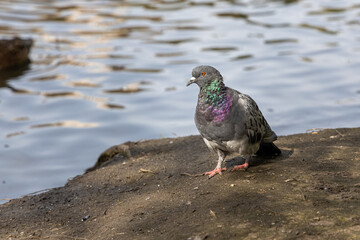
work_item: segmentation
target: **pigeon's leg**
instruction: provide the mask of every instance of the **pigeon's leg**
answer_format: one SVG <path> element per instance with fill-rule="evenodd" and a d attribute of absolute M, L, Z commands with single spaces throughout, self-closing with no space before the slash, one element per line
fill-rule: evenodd
<path fill-rule="evenodd" d="M 244 164 L 234 166 L 233 171 L 241 169 L 245 169 L 246 170 L 249 166 L 249 162 L 251 158 L 251 155 L 246 159 Z"/>
<path fill-rule="evenodd" d="M 204 173 L 206 174 L 204 175 L 209 175 L 209 179 L 210 178 L 216 175 L 217 173 L 221 175 L 222 174 L 221 172 L 226 170 L 226 168 L 221 168 L 222 163 L 224 160 L 226 156 L 226 155 L 222 150 L 218 149 L 217 148 L 218 158 L 219 156 L 218 161 L 216 168 L 212 171 Z"/>

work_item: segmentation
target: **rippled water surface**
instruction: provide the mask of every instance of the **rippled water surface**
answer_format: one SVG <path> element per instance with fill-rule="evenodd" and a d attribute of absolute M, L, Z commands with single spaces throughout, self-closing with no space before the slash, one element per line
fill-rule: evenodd
<path fill-rule="evenodd" d="M 0 36 L 5 39 L 15 35 L 34 38 L 30 65 L 17 71 L 0 74 L 0 199 L 8 199 L 51 187 L 63 185 L 68 178 L 80 174 L 94 163 L 101 152 L 110 146 L 126 141 L 197 134 L 193 119 L 198 89 L 196 86 L 184 87 L 194 66 L 202 64 L 212 65 L 219 69 L 228 85 L 250 95 L 256 100 L 273 129 L 280 135 L 302 132 L 312 128 L 358 127 L 360 120 L 360 5 L 358 1 L 298 1 L 294 0 L 274 1 L 196 1 L 174 0 L 130 1 L 16 1 L 0 1 Z"/>

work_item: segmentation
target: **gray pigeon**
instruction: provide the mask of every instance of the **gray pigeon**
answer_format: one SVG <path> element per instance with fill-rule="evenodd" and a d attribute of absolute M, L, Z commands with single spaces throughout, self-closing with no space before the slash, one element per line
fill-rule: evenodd
<path fill-rule="evenodd" d="M 218 70 L 210 66 L 199 66 L 193 69 L 191 78 L 187 86 L 195 82 L 200 88 L 195 115 L 195 120 L 196 126 L 208 147 L 218 154 L 218 162 L 216 168 L 212 171 L 204 173 L 210 178 L 227 169 L 221 167 L 223 161 L 224 161 L 227 154 L 236 152 L 243 156 L 247 156 L 244 164 L 235 166 L 233 170 L 244 169 L 248 168 L 250 159 L 253 154 L 279 155 L 282 151 L 272 143 L 277 139 L 277 136 L 272 130 L 253 99 L 247 95 L 225 86 L 223 82 L 223 78 Z"/>

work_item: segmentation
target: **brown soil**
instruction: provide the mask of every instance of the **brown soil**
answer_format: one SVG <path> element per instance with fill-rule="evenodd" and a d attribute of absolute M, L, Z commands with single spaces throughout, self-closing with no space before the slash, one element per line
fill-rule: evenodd
<path fill-rule="evenodd" d="M 360 129 L 335 129 L 311 133 L 280 137 L 276 144 L 284 151 L 281 156 L 271 159 L 255 157 L 250 168 L 246 171 L 228 171 L 211 179 L 197 175 L 215 167 L 217 157 L 210 153 L 199 136 L 154 140 L 132 143 L 112 148 L 102 155 L 96 168 L 69 181 L 64 187 L 56 188 L 42 194 L 15 199 L 0 206 L 0 239 L 197 239 L 360 239 Z M 228 160 L 227 165 L 231 165 L 242 160 L 240 157 Z"/>

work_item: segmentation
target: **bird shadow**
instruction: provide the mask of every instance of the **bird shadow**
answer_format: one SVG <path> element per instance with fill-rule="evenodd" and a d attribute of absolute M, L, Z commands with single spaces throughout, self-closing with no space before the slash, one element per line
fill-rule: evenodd
<path fill-rule="evenodd" d="M 262 165 L 270 163 L 277 161 L 282 161 L 287 159 L 292 155 L 294 151 L 292 150 L 285 150 L 283 149 L 280 155 L 276 156 L 262 155 L 256 155 L 252 156 L 250 161 L 249 164 L 251 166 L 255 166 Z M 240 165 L 245 163 L 245 158 L 241 156 L 235 156 L 237 157 L 230 158 L 225 161 L 225 167 L 227 168 L 231 168 L 235 166 Z"/>

